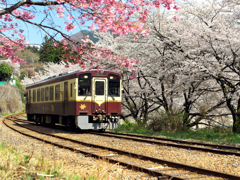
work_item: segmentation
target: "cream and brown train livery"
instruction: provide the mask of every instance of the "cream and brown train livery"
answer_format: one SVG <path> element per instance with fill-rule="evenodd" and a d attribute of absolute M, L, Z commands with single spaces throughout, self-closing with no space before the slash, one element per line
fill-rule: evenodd
<path fill-rule="evenodd" d="M 107 128 L 113 129 L 118 127 L 119 116 L 121 115 L 121 101 L 122 79 L 121 74 L 112 71 L 104 70 L 91 70 L 87 71 L 78 71 L 60 74 L 27 86 L 26 103 L 26 112 L 29 120 L 34 121 L 37 123 L 54 125 L 55 123 L 82 129 L 98 129 L 103 130 Z"/>

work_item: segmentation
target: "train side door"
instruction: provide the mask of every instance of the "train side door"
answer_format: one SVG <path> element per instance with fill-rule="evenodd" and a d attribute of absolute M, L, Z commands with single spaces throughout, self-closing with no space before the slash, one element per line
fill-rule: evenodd
<path fill-rule="evenodd" d="M 106 85 L 107 79 L 105 78 L 93 78 L 93 95 L 92 108 L 92 112 L 96 112 L 96 109 L 98 113 L 106 112 L 106 100 L 107 87 L 107 83 Z"/>
<path fill-rule="evenodd" d="M 67 115 L 68 103 L 68 82 L 64 82 L 64 95 L 63 110 L 65 115 Z"/>

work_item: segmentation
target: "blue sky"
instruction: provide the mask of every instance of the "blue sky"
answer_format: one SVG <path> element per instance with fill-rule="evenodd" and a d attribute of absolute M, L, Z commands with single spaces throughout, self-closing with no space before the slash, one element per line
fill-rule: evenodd
<path fill-rule="evenodd" d="M 27 38 L 26 42 L 32 44 L 41 44 L 46 33 L 38 27 L 25 23 L 18 21 L 20 29 L 23 29 L 24 31 L 23 35 Z M 88 26 L 91 25 L 91 22 L 87 22 L 83 25 L 76 25 L 76 28 L 73 30 L 68 32 L 68 31 L 64 29 L 65 25 L 64 22 L 69 22 L 66 15 L 64 15 L 64 18 L 58 18 L 56 12 L 55 14 L 54 9 L 52 14 L 51 12 L 52 19 L 57 26 L 59 26 L 59 28 L 57 28 L 68 35 L 71 35 L 76 33 L 82 30 L 88 30 Z M 44 8 L 42 7 L 37 7 L 36 9 L 38 12 L 41 11 L 40 13 L 35 13 L 35 18 L 29 21 L 39 23 L 45 18 L 45 14 L 43 12 Z M 46 21 L 45 21 L 44 25 L 51 25 L 51 22 L 50 24 Z M 63 38 L 59 35 L 58 37 L 57 35 L 57 39 L 60 40 Z M 50 34 L 54 32 L 53 31 L 49 30 Z"/>

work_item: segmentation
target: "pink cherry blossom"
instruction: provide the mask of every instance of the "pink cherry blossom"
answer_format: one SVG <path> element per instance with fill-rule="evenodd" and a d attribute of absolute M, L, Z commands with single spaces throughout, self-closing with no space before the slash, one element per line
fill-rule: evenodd
<path fill-rule="evenodd" d="M 2 0 L 3 6 L 1 6 L 2 14 L 0 15 L 0 19 L 3 21 L 0 30 L 1 33 L 6 33 L 10 37 L 6 38 L 1 37 L 0 40 L 5 46 L 1 46 L 0 55 L 10 59 L 14 62 L 22 62 L 24 61 L 13 55 L 13 53 L 24 48 L 24 43 L 26 39 L 23 35 L 23 30 L 18 27 L 17 21 L 22 21 L 28 25 L 33 25 L 45 30 L 47 32 L 51 29 L 61 35 L 66 40 L 70 36 L 62 32 L 61 25 L 54 24 L 54 17 L 51 16 L 55 13 L 58 18 L 68 17 L 67 21 L 64 28 L 68 32 L 76 28 L 77 24 L 83 25 L 87 21 L 91 21 L 94 23 L 88 27 L 92 30 L 98 29 L 101 32 L 111 31 L 115 34 L 122 35 L 126 35 L 130 33 L 139 33 L 143 36 L 149 36 L 150 30 L 144 28 L 149 12 L 148 7 L 160 7 L 161 5 L 167 8 L 174 4 L 174 9 L 179 9 L 174 0 L 156 0 L 150 3 L 143 0 L 130 0 L 126 1 L 110 0 L 98 0 L 94 1 L 78 0 L 70 0 L 66 1 L 62 0 L 55 0 L 49 4 L 44 1 L 21 1 L 22 4 L 11 2 L 8 0 Z M 129 68 L 134 67 L 127 58 L 121 57 L 107 49 L 96 49 L 92 44 L 91 47 L 87 37 L 82 40 L 82 45 L 72 43 L 70 47 L 69 43 L 63 40 L 64 48 L 69 51 L 70 54 L 81 54 L 81 57 L 88 61 L 94 58 L 94 63 L 99 62 L 101 58 L 105 58 L 108 60 L 113 60 Z M 40 6 L 45 6 L 45 9 L 36 12 L 41 13 L 45 16 L 42 20 L 35 20 L 35 10 Z M 134 21 L 131 16 L 136 12 L 140 15 Z M 64 61 L 68 61 L 70 56 L 64 56 Z M 134 35 L 134 40 L 138 40 L 138 37 Z M 49 19 L 52 24 L 46 23 Z M 11 14 L 8 13 L 11 6 Z M 56 42 L 53 46 L 57 46 Z M 70 49 L 73 45 L 74 48 Z"/>
<path fill-rule="evenodd" d="M 90 29 L 94 31 L 96 29 L 94 25 L 92 23 L 92 25 L 88 27 Z"/>
<path fill-rule="evenodd" d="M 77 27 L 73 25 L 71 21 L 70 23 L 66 23 L 66 24 L 64 29 L 68 29 L 66 30 L 69 31 Z"/>
<path fill-rule="evenodd" d="M 173 19 L 176 21 L 179 20 L 179 17 L 176 16 L 175 15 Z"/>

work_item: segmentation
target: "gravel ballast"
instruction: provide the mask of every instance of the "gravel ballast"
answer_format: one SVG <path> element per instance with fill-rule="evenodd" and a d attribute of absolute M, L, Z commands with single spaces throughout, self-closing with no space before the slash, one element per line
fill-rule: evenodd
<path fill-rule="evenodd" d="M 14 150 L 23 154 L 30 155 L 33 151 L 33 158 L 42 158 L 46 162 L 50 164 L 56 164 L 61 167 L 59 171 L 65 172 L 67 178 L 71 177 L 74 175 L 84 178 L 87 177 L 94 177 L 97 179 L 157 179 L 152 177 L 147 174 L 127 169 L 124 167 L 117 164 L 108 163 L 108 162 L 90 157 L 86 157 L 85 155 L 79 153 L 75 153 L 71 151 L 62 149 L 40 141 L 27 137 L 16 132 L 12 130 L 5 126 L 2 121 L 4 119 L 0 117 L 0 142 L 9 144 Z M 49 131 L 48 127 L 43 129 L 45 129 Z M 43 128 L 42 126 L 37 128 Z"/>

